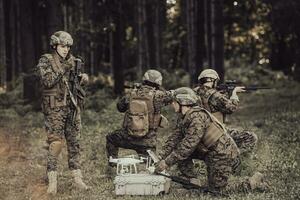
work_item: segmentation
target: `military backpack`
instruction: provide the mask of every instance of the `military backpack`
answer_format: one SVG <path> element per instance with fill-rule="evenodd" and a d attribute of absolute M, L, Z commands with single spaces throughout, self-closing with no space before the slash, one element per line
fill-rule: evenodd
<path fill-rule="evenodd" d="M 146 135 L 152 127 L 152 129 L 153 129 L 157 128 L 157 124 L 159 124 L 156 119 L 160 119 L 160 115 L 155 114 L 154 109 L 153 101 L 155 93 L 155 90 L 151 90 L 148 92 L 143 92 L 138 94 L 138 89 L 133 89 L 130 95 L 129 102 L 129 107 L 125 114 L 124 122 L 123 126 L 128 130 L 128 134 L 135 137 L 142 137 Z"/>

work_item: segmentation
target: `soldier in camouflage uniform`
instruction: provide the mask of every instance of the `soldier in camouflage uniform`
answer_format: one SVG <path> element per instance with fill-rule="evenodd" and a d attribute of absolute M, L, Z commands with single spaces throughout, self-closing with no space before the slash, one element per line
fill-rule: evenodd
<path fill-rule="evenodd" d="M 220 79 L 216 71 L 211 69 L 206 69 L 199 74 L 198 80 L 201 85 L 193 89 L 200 98 L 201 98 L 202 102 L 204 108 L 209 111 L 222 122 L 224 122 L 224 116 L 227 114 L 232 114 L 237 108 L 239 103 L 239 99 L 237 93 L 244 92 L 243 87 L 236 87 L 232 92 L 231 96 L 229 98 L 226 94 L 220 93 L 222 92 L 216 90 L 217 83 Z M 228 129 L 228 133 L 234 140 L 242 153 L 249 152 L 253 150 L 256 145 L 257 141 L 257 135 L 250 131 L 246 130 Z"/>
<path fill-rule="evenodd" d="M 163 91 L 159 89 L 162 83 L 162 76 L 160 72 L 155 70 L 148 70 L 143 77 L 143 81 L 142 85 L 138 88 L 131 89 L 131 90 L 128 94 L 121 98 L 117 104 L 118 111 L 125 113 L 124 121 L 122 128 L 111 133 L 106 136 L 106 143 L 107 157 L 110 158 L 110 157 L 117 158 L 118 156 L 118 151 L 120 147 L 122 148 L 135 150 L 138 154 L 147 155 L 146 149 L 151 149 L 155 151 L 156 147 L 157 129 L 162 126 L 162 123 L 167 120 L 161 114 L 161 109 L 165 106 L 171 103 L 173 98 L 173 91 Z M 152 111 L 149 116 L 149 131 L 142 137 L 136 137 L 130 134 L 128 129 L 126 125 L 126 115 L 129 109 L 130 100 L 134 94 L 137 98 L 142 98 L 150 95 L 152 104 L 148 107 L 153 107 Z"/>
<path fill-rule="evenodd" d="M 81 125 L 80 116 L 78 105 L 74 105 L 76 99 L 70 90 L 69 78 L 71 70 L 74 70 L 76 58 L 70 54 L 70 48 L 73 43 L 73 39 L 69 33 L 62 31 L 58 31 L 51 36 L 50 43 L 53 50 L 52 54 L 46 54 L 42 55 L 36 68 L 36 70 L 41 81 L 42 91 L 42 109 L 45 120 L 45 127 L 47 134 L 48 151 L 47 162 L 47 172 L 49 184 L 47 192 L 51 194 L 56 194 L 57 190 L 57 165 L 58 157 L 62 149 L 64 137 L 66 140 L 68 155 L 68 161 L 69 167 L 73 174 L 76 186 L 82 189 L 87 189 L 86 184 L 82 181 L 82 177 L 79 160 L 80 154 L 80 150 L 78 138 L 80 134 L 80 129 Z M 81 73 L 79 78 L 81 84 L 87 83 L 88 79 L 87 74 Z M 74 123 L 71 120 L 73 114 L 72 110 L 72 106 L 76 106 L 78 112 Z"/>
<path fill-rule="evenodd" d="M 169 137 L 164 147 L 163 158 L 156 164 L 156 172 L 162 171 L 173 165 L 187 160 L 198 159 L 203 159 L 207 167 L 208 173 L 208 190 L 216 194 L 222 194 L 237 191 L 247 192 L 256 189 L 265 189 L 265 184 L 262 173 L 257 172 L 251 177 L 237 180 L 233 182 L 227 181 L 236 168 L 239 161 L 239 150 L 232 138 L 226 133 L 226 130 L 220 122 L 210 113 L 197 105 L 197 97 L 191 88 L 180 88 L 175 91 L 175 100 L 172 105 L 173 105 L 175 112 L 180 113 L 180 124 L 178 124 L 176 130 Z"/>

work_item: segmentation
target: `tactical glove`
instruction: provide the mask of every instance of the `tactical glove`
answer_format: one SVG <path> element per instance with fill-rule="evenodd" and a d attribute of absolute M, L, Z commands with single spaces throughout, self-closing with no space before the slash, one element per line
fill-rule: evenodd
<path fill-rule="evenodd" d="M 160 172 L 165 170 L 169 167 L 168 166 L 165 161 L 166 160 L 163 160 L 159 161 L 159 162 L 155 164 L 155 172 Z"/>

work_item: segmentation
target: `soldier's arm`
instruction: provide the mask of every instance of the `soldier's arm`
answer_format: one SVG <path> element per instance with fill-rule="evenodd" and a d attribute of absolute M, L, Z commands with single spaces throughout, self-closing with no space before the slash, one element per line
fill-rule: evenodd
<path fill-rule="evenodd" d="M 195 118 L 194 113 L 190 116 L 192 120 L 185 136 L 180 143 L 177 144 L 177 148 L 169 155 L 167 157 L 165 160 L 168 166 L 169 165 L 170 166 L 174 164 L 178 161 L 186 160 L 194 152 L 198 145 L 201 141 L 206 129 L 206 120 L 208 120 L 208 116 L 203 113 L 199 114 L 199 112 Z"/>
<path fill-rule="evenodd" d="M 210 97 L 209 102 L 210 106 L 214 107 L 214 109 L 221 112 L 225 114 L 231 114 L 235 111 L 236 111 L 238 107 L 239 101 L 237 97 L 237 96 L 232 97 L 228 98 L 225 94 L 221 94 L 220 92 L 216 92 Z"/>
<path fill-rule="evenodd" d="M 182 134 L 179 127 L 179 122 L 180 120 L 178 118 L 176 127 L 172 133 L 167 139 L 162 149 L 164 150 L 158 154 L 163 159 L 165 159 L 173 150 L 180 141 L 182 138 Z"/>
<path fill-rule="evenodd" d="M 63 74 L 61 73 L 55 73 L 53 70 L 49 60 L 45 57 L 41 57 L 37 66 L 37 70 L 36 70 L 40 78 L 40 80 L 42 84 L 45 88 L 52 88 L 63 76 Z"/>
<path fill-rule="evenodd" d="M 117 103 L 117 108 L 119 112 L 126 112 L 128 110 L 129 104 L 129 96 L 125 95 L 127 96 L 124 96 L 120 99 L 119 100 Z"/>
<path fill-rule="evenodd" d="M 174 90 L 167 91 L 163 91 L 160 90 L 156 91 L 154 99 L 154 105 L 156 108 L 160 108 L 167 105 L 171 104 L 174 98 Z"/>

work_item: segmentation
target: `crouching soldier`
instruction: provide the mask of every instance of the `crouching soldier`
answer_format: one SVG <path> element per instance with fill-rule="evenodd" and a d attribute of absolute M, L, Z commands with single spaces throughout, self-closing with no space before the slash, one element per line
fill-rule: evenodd
<path fill-rule="evenodd" d="M 127 95 L 121 98 L 117 104 L 117 107 L 120 112 L 125 112 L 125 114 L 122 128 L 111 133 L 106 136 L 106 148 L 108 160 L 110 157 L 117 158 L 118 156 L 118 152 L 120 147 L 122 148 L 135 150 L 138 154 L 147 155 L 146 149 L 156 150 L 156 141 L 158 128 L 164 126 L 167 122 L 166 118 L 161 115 L 161 109 L 172 102 L 174 91 L 163 91 L 159 89 L 162 84 L 162 76 L 160 72 L 155 70 L 148 70 L 144 75 L 142 84 L 140 87 L 132 89 Z M 106 175 L 110 176 L 112 168 L 108 167 Z"/>
<path fill-rule="evenodd" d="M 227 114 L 231 114 L 237 110 L 239 102 L 239 98 L 237 94 L 244 91 L 242 87 L 235 87 L 230 97 L 222 93 L 216 89 L 218 83 L 220 79 L 218 74 L 215 70 L 211 69 L 206 69 L 201 72 L 198 78 L 199 86 L 193 89 L 196 93 L 201 99 L 204 108 L 210 112 L 223 123 L 224 121 L 224 116 Z M 243 130 L 231 129 L 227 128 L 228 133 L 233 139 L 236 143 L 239 148 L 241 153 L 252 152 L 257 142 L 257 135 L 252 132 L 247 130 Z"/>
<path fill-rule="evenodd" d="M 88 75 L 75 70 L 75 69 L 79 70 L 79 65 L 81 61 L 70 54 L 70 48 L 73 44 L 73 39 L 69 33 L 62 31 L 58 31 L 51 36 L 50 43 L 53 50 L 52 54 L 46 54 L 42 55 L 37 66 L 36 70 L 41 81 L 42 89 L 42 109 L 45 120 L 45 127 L 47 134 L 47 142 L 49 146 L 47 160 L 47 173 L 49 183 L 47 193 L 56 194 L 57 190 L 57 167 L 58 157 L 62 149 L 64 137 L 66 141 L 68 154 L 68 162 L 69 168 L 72 172 L 76 186 L 81 189 L 88 189 L 87 185 L 83 182 L 81 173 L 79 160 L 80 156 L 80 148 L 78 139 L 79 139 L 81 123 L 80 116 L 80 107 L 84 97 L 84 92 L 80 86 L 88 81 Z"/>
<path fill-rule="evenodd" d="M 197 97 L 193 90 L 189 88 L 180 88 L 175 91 L 176 96 L 172 105 L 176 113 L 180 113 L 181 121 L 174 133 L 169 138 L 165 144 L 164 151 L 164 156 L 161 161 L 158 161 L 156 171 L 158 172 L 162 171 L 175 164 L 185 162 L 192 161 L 192 159 L 202 159 L 206 163 L 208 174 L 208 190 L 216 194 L 223 194 L 234 191 L 249 191 L 257 188 L 264 189 L 265 185 L 262 174 L 257 172 L 252 177 L 242 180 L 240 179 L 229 183 L 228 179 L 234 171 L 239 163 L 239 150 L 232 138 L 227 134 L 225 129 L 221 123 L 211 114 L 206 110 L 198 106 L 197 105 Z"/>

